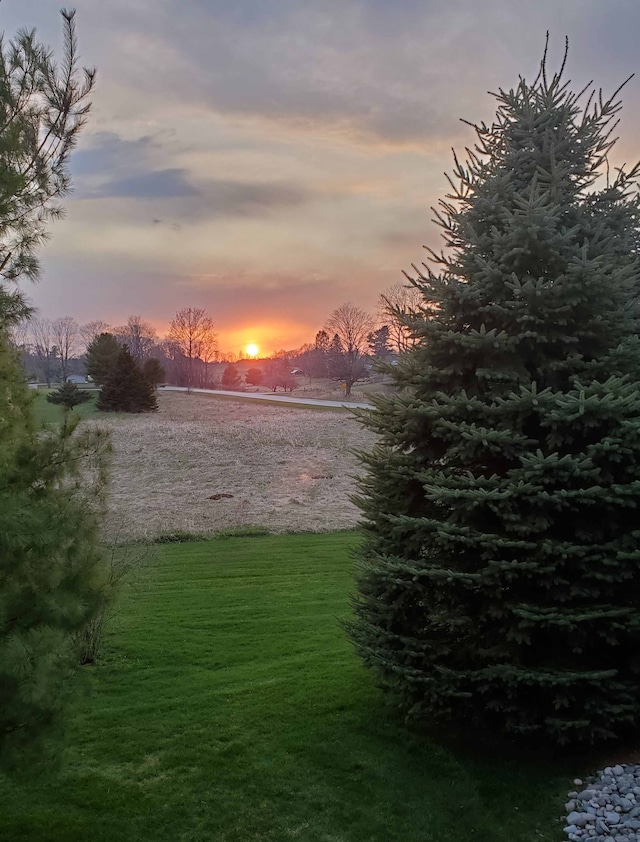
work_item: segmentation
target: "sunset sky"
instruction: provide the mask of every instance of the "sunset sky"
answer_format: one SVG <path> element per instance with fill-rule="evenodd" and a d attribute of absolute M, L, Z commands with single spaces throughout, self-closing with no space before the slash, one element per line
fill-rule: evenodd
<path fill-rule="evenodd" d="M 443 172 L 451 170 L 451 146 L 461 150 L 474 139 L 472 130 L 458 119 L 491 121 L 495 107 L 487 91 L 516 84 L 518 76 L 535 77 L 548 28 L 552 70 L 561 62 L 565 34 L 570 40 L 568 74 L 577 88 L 592 79 L 608 93 L 640 66 L 640 2 L 633 0 L 315 0 L 77 0 L 77 27 L 83 63 L 99 68 L 92 115 L 72 160 L 75 191 L 42 256 L 44 278 L 28 291 L 44 316 L 74 315 L 81 323 L 98 318 L 116 325 L 139 313 L 163 331 L 178 307 L 205 307 L 216 319 L 221 349 L 236 353 L 253 341 L 266 353 L 310 341 L 333 309 L 348 300 L 373 311 L 379 293 L 402 279 L 401 270 L 423 259 L 422 244 L 438 245 L 430 209 L 447 190 Z M 59 55 L 61 31 L 57 2 L 46 0 L 1 0 L 0 27 L 8 34 L 32 26 Z M 640 159 L 640 81 L 637 77 L 625 89 L 617 162 Z"/>

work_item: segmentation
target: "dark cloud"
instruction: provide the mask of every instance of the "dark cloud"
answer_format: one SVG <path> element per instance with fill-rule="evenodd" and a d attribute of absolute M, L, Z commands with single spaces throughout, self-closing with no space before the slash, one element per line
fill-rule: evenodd
<path fill-rule="evenodd" d="M 81 194 L 81 198 L 118 198 L 140 200 L 185 200 L 176 209 L 184 220 L 190 218 L 229 216 L 248 217 L 262 216 L 274 209 L 299 206 L 308 202 L 314 197 L 312 191 L 288 182 L 246 182 L 226 180 L 194 180 L 185 169 L 175 168 L 141 173 L 123 178 L 109 180 L 93 191 Z M 153 224 L 162 223 L 162 218 L 153 218 Z"/>
<path fill-rule="evenodd" d="M 191 184 L 186 170 L 176 168 L 143 173 L 105 182 L 92 196 L 97 198 L 106 197 L 113 197 L 143 199 L 166 199 L 197 196 L 200 192 Z"/>
<path fill-rule="evenodd" d="M 71 170 L 73 176 L 80 179 L 86 176 L 101 175 L 105 173 L 133 173 L 141 166 L 148 167 L 148 161 L 152 152 L 157 146 L 157 142 L 150 136 L 144 136 L 134 140 L 126 140 L 112 132 L 101 132 L 89 137 L 86 146 L 81 146 L 71 157 Z"/>

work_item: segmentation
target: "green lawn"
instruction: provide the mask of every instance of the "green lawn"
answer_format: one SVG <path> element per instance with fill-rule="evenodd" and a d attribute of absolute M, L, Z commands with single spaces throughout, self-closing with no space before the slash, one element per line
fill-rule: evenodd
<path fill-rule="evenodd" d="M 101 666 L 84 668 L 92 690 L 78 701 L 68 733 L 68 747 L 61 772 L 28 785 L 0 777 L 0 840 L 31 842 L 137 842 L 267 842 L 430 842 L 559 840 L 566 779 L 558 769 L 520 759 L 480 759 L 477 753 L 413 740 L 392 719 L 372 681 L 353 654 L 337 620 L 347 614 L 354 533 L 230 538 L 160 547 L 123 595 L 120 611 L 110 629 Z"/>
<path fill-rule="evenodd" d="M 46 395 L 53 390 L 39 391 L 35 397 L 32 405 L 35 419 L 37 424 L 47 424 L 58 423 L 62 421 L 64 410 L 61 406 L 49 403 L 46 399 Z M 92 400 L 76 407 L 72 410 L 72 414 L 81 418 L 85 418 L 97 413 L 96 402 L 98 391 L 92 391 Z"/>

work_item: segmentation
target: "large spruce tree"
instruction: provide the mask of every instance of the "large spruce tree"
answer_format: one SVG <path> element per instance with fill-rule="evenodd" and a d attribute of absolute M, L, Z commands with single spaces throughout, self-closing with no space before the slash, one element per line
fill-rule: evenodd
<path fill-rule="evenodd" d="M 422 314 L 398 314 L 419 342 L 390 370 L 399 389 L 393 396 L 376 398 L 376 410 L 362 413 L 364 423 L 379 435 L 379 445 L 363 457 L 365 469 L 358 500 L 364 514 L 365 539 L 361 553 L 351 637 L 366 665 L 374 668 L 410 714 L 430 725 L 468 726 L 548 742 L 593 742 L 619 736 L 640 723 L 640 364 L 636 297 L 639 286 L 637 168 L 611 177 L 608 162 L 619 99 L 574 93 L 559 73 L 548 79 L 544 59 L 537 79 L 498 94 L 495 122 L 476 126 L 477 140 L 465 163 L 456 160 L 451 193 L 435 213 L 448 249 L 410 279 L 423 296 Z"/>

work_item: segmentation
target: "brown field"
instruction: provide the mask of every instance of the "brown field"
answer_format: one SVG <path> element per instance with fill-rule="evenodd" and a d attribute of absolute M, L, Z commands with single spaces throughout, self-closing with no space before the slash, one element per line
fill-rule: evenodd
<path fill-rule="evenodd" d="M 298 531 L 322 531 L 350 528 L 357 524 L 359 513 L 348 497 L 355 491 L 354 475 L 358 470 L 357 459 L 349 452 L 354 448 L 369 448 L 374 438 L 346 411 L 305 409 L 186 393 L 160 393 L 158 414 L 115 418 L 103 417 L 98 423 L 111 429 L 113 446 L 112 479 L 109 493 L 106 532 L 107 539 L 149 538 L 180 531 L 207 534 L 235 528 L 263 527 L 273 532 Z"/>

